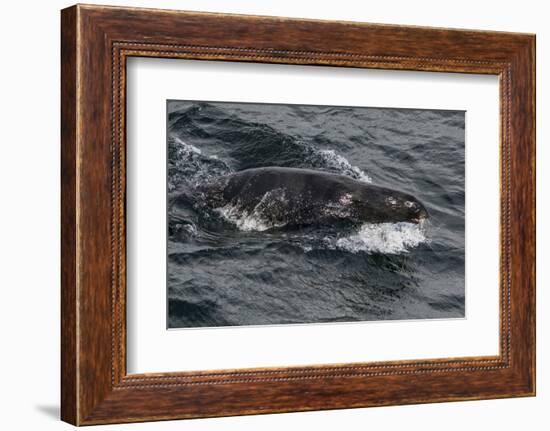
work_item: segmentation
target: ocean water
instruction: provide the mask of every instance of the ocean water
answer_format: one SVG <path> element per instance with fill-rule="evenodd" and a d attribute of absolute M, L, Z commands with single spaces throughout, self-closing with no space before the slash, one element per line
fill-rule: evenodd
<path fill-rule="evenodd" d="M 465 251 L 465 116 L 463 111 L 230 103 L 186 101 L 167 101 L 168 179 L 168 235 L 167 250 L 168 328 L 258 325 L 465 317 L 464 255 Z M 271 166 L 304 168 L 340 174 L 365 183 L 394 189 L 415 196 L 427 209 L 430 217 L 421 223 L 366 223 L 347 225 L 294 227 L 269 222 L 257 211 L 246 211 L 227 205 L 216 207 L 205 204 L 204 187 L 226 176 L 246 169 Z"/>

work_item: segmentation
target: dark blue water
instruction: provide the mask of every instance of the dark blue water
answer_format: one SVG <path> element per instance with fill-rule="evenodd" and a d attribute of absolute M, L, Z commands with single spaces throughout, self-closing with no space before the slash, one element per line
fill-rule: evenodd
<path fill-rule="evenodd" d="M 464 139 L 465 117 L 463 111 L 457 111 L 168 101 L 168 324 L 170 328 L 409 319 L 450 318 L 463 317 L 465 309 L 464 258 L 465 158 Z M 424 223 L 367 223 L 351 227 L 328 226 L 287 229 L 283 226 L 272 226 L 256 212 L 244 213 L 230 206 L 211 208 L 205 205 L 201 187 L 223 176 L 246 169 L 266 166 L 306 168 L 346 175 L 358 180 L 412 194 L 426 207 L 431 217 Z"/>

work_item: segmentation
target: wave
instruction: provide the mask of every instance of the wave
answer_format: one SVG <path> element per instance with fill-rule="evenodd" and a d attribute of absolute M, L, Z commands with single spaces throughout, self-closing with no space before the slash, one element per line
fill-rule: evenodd
<path fill-rule="evenodd" d="M 351 177 L 367 183 L 372 183 L 372 178 L 362 170 L 357 167 L 352 165 L 346 158 L 338 154 L 332 149 L 326 149 L 324 150 L 320 150 L 319 153 L 326 163 L 326 165 L 335 169 L 340 173 Z"/>
<path fill-rule="evenodd" d="M 206 163 L 209 159 L 222 160 L 234 171 L 260 167 L 275 166 L 316 169 L 346 175 L 360 181 L 371 182 L 370 176 L 361 167 L 355 166 L 336 150 L 337 143 L 326 140 L 321 143 L 317 142 L 315 137 L 307 138 L 297 136 L 264 123 L 245 118 L 209 103 L 195 103 L 186 109 L 182 107 L 169 114 L 169 145 L 175 146 L 169 156 L 169 163 L 173 154 L 178 158 L 187 157 L 189 163 Z M 183 163 L 180 168 L 187 170 L 190 168 Z"/>
<path fill-rule="evenodd" d="M 177 184 L 183 180 L 196 184 L 200 180 L 207 180 L 234 172 L 230 165 L 222 160 L 216 155 L 205 154 L 201 149 L 178 138 L 171 136 L 168 143 L 169 157 L 169 191 L 175 189 Z M 300 163 L 274 163 L 269 165 L 275 166 L 294 167 L 318 169 L 344 175 L 363 182 L 372 183 L 371 177 L 359 167 L 353 165 L 343 156 L 332 149 L 325 149 L 319 150 L 304 143 L 304 153 Z M 260 163 L 252 167 L 260 167 Z"/>
<path fill-rule="evenodd" d="M 205 154 L 201 149 L 185 142 L 179 138 L 172 136 L 168 140 L 168 191 L 172 192 L 179 188 L 181 184 L 189 184 L 193 186 L 210 181 L 215 178 L 232 173 L 233 171 L 229 165 L 214 155 Z"/>

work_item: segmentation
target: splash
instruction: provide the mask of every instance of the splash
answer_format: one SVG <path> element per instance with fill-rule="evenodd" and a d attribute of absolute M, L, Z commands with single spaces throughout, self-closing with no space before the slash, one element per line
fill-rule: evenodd
<path fill-rule="evenodd" d="M 329 248 L 340 249 L 354 253 L 361 252 L 391 254 L 397 254 L 406 253 L 412 248 L 416 247 L 421 244 L 427 242 L 426 233 L 426 228 L 423 223 L 418 224 L 403 222 L 397 223 L 363 224 L 359 231 L 347 237 L 340 238 L 335 241 L 331 240 L 327 240 Z"/>
<path fill-rule="evenodd" d="M 352 165 L 346 158 L 338 154 L 334 150 L 328 149 L 319 151 L 319 153 L 327 167 L 335 170 L 345 175 L 347 175 L 353 178 L 367 183 L 372 183 L 372 178 L 363 171 L 357 167 Z"/>
<path fill-rule="evenodd" d="M 200 155 L 202 154 L 202 151 L 198 148 L 192 145 L 187 143 L 180 139 L 176 137 L 174 139 L 177 144 L 179 144 L 179 147 L 180 155 L 185 155 L 189 156 L 193 153 Z"/>
<path fill-rule="evenodd" d="M 180 185 L 185 183 L 195 185 L 200 184 L 215 178 L 231 173 L 232 171 L 228 164 L 221 160 L 215 155 L 205 154 L 200 148 L 185 142 L 177 137 L 171 136 L 168 142 L 168 158 L 169 162 L 168 167 L 168 191 L 171 192 L 177 189 Z"/>

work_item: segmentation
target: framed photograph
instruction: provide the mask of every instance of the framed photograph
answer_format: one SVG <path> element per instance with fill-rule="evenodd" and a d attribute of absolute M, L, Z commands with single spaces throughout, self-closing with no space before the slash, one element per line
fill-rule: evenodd
<path fill-rule="evenodd" d="M 62 56 L 62 346 L 61 419 L 76 425 L 83 425 L 528 396 L 535 395 L 535 35 L 523 34 L 81 5 L 62 10 L 61 42 Z"/>

